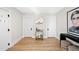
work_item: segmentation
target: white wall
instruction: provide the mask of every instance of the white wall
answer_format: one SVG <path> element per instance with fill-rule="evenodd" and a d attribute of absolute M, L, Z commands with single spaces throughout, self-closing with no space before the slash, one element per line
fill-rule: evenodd
<path fill-rule="evenodd" d="M 35 35 L 35 20 L 39 19 L 38 18 L 37 16 L 31 15 L 24 15 L 23 18 L 23 36 L 28 37 L 34 37 Z M 52 15 L 45 15 L 41 16 L 43 17 L 45 21 L 44 22 L 44 38 L 51 37 L 55 37 L 56 35 L 56 16 Z M 47 31 L 47 28 L 49 28 L 49 31 Z M 32 28 L 32 30 L 29 29 Z"/>
<path fill-rule="evenodd" d="M 0 47 L 0 50 L 6 50 L 8 48 L 12 46 L 22 38 L 22 31 L 23 31 L 22 29 L 23 29 L 23 20 L 22 20 L 22 13 L 19 12 L 17 9 L 9 7 L 8 8 L 0 8 L 6 11 L 8 11 L 8 13 L 11 16 L 8 18 L 8 28 L 5 28 L 7 24 L 3 25 L 4 28 L 5 28 L 5 30 L 8 30 L 8 28 L 10 29 L 10 32 L 8 32 L 8 34 L 9 36 L 6 35 L 6 36 L 2 36 L 7 39 L 2 39 L 3 41 L 0 40 L 1 43 L 3 43 L 3 45 L 2 46 L 3 48 Z M 8 43 L 10 43 L 10 46 L 8 46 Z M 2 33 L 5 33 L 2 31 Z M 4 13 L 5 14 L 5 13 Z M 6 19 L 7 19 L 7 18 Z M 1 36 L 1 35 L 0 35 Z M 7 37 L 6 36 L 7 36 Z M 5 42 L 5 43 L 4 42 Z"/>
<path fill-rule="evenodd" d="M 34 37 L 34 36 L 35 32 L 34 34 L 35 30 L 35 23 L 36 17 L 33 15 L 24 15 L 23 18 L 23 36 L 26 37 Z M 32 31 L 31 29 L 32 27 Z"/>
<path fill-rule="evenodd" d="M 45 19 L 45 36 L 50 37 L 56 37 L 56 16 L 54 15 L 46 15 L 42 17 Z M 48 30 L 47 31 L 47 29 L 48 29 Z"/>
<path fill-rule="evenodd" d="M 60 11 L 56 14 L 56 24 L 57 32 L 57 36 L 58 40 L 60 36 L 60 33 L 67 33 L 67 11 L 68 11 L 72 9 L 74 8 L 72 7 L 66 7 Z"/>
<path fill-rule="evenodd" d="M 9 10 L 10 14 L 10 22 L 11 34 L 11 45 L 12 47 L 15 43 L 16 45 L 16 41 L 17 42 L 22 38 L 23 26 L 22 13 L 17 10 L 18 9 L 12 8 L 6 8 Z"/>
<path fill-rule="evenodd" d="M 9 12 L 8 11 L 1 8 L 0 9 L 0 50 L 6 50 L 4 49 L 8 48 L 8 42 L 10 42 L 8 29 L 9 28 L 8 24 L 9 26 L 8 21 L 9 21 L 8 14 Z"/>

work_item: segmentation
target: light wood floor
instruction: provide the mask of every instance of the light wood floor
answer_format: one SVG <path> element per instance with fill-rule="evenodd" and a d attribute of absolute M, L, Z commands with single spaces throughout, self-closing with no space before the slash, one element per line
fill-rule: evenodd
<path fill-rule="evenodd" d="M 27 37 L 24 38 L 12 47 L 7 50 L 8 51 L 62 51 L 62 48 L 60 48 L 60 44 L 58 39 L 53 37 L 54 38 L 49 38 L 42 40 L 36 40 L 32 38 L 25 38 Z"/>

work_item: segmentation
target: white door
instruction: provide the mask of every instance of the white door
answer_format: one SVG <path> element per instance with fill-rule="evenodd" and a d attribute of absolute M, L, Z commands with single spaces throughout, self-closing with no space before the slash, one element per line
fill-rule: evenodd
<path fill-rule="evenodd" d="M 49 16 L 45 18 L 45 27 L 44 25 L 45 29 L 45 34 L 47 38 L 50 37 L 56 37 L 56 16 Z"/>
<path fill-rule="evenodd" d="M 0 9 L 0 50 L 6 50 L 9 46 L 10 41 L 9 36 L 9 22 L 8 24 L 9 20 L 9 16 L 7 11 L 2 9 Z"/>

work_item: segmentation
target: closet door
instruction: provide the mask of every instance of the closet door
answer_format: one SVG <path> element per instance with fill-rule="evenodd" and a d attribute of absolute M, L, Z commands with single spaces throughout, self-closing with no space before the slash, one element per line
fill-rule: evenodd
<path fill-rule="evenodd" d="M 8 20 L 9 22 L 9 16 L 10 16 L 6 10 L 2 9 L 0 9 L 0 50 L 5 50 L 9 47 L 10 43 L 9 45 L 10 40 L 9 38 L 9 34 L 10 28 L 9 30 L 9 25 Z"/>

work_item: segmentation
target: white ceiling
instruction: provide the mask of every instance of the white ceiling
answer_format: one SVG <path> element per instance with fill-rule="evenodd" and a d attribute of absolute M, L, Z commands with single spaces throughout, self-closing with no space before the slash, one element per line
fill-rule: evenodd
<path fill-rule="evenodd" d="M 62 7 L 16 7 L 16 9 L 18 9 L 21 13 L 26 14 L 33 14 L 37 15 L 48 14 L 55 14 L 61 10 L 62 9 L 64 8 Z"/>

